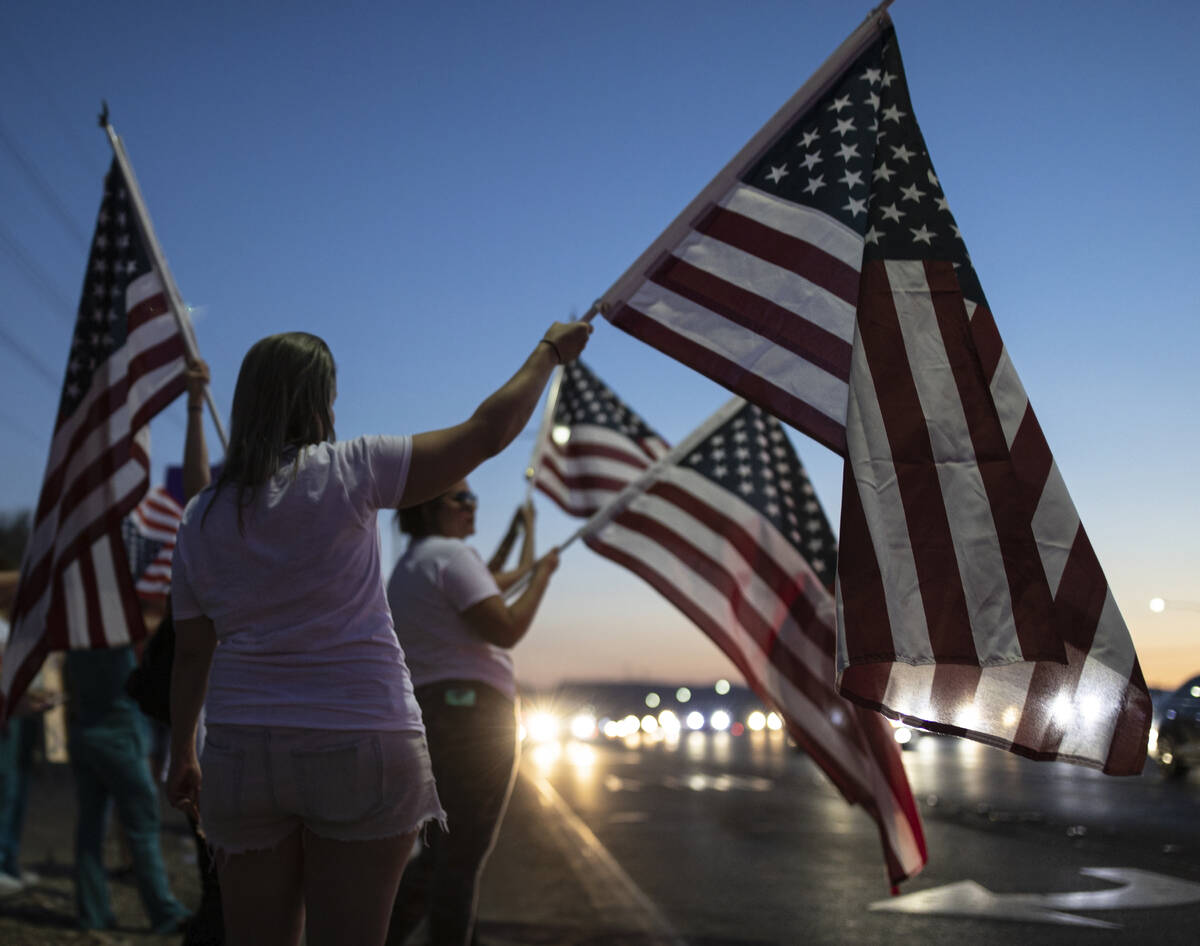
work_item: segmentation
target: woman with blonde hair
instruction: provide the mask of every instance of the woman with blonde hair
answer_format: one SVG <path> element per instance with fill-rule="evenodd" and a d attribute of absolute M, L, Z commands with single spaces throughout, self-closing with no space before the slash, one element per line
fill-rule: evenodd
<path fill-rule="evenodd" d="M 168 792 L 174 806 L 196 814 L 216 854 L 230 946 L 295 946 L 303 932 L 309 945 L 383 943 L 402 871 L 421 825 L 445 819 L 430 769 L 420 712 L 393 628 L 381 574 L 377 510 L 414 505 L 439 495 L 510 443 L 527 421 L 554 366 L 579 356 L 591 326 L 554 323 L 516 374 L 457 426 L 410 436 L 368 437 L 334 443 L 335 365 L 325 342 L 304 332 L 271 336 L 255 344 L 244 358 L 234 396 L 229 449 L 219 480 L 189 503 L 178 533 L 171 596 L 177 634 L 171 698 L 172 736 Z M 195 733 L 201 705 L 206 711 L 207 737 L 201 761 L 195 754 Z"/>

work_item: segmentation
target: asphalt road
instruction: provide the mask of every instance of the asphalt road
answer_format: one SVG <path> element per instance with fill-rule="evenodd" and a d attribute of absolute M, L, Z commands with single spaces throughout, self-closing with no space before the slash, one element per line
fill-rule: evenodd
<path fill-rule="evenodd" d="M 808 759 L 788 748 L 780 734 L 693 734 L 673 743 L 609 742 L 528 750 L 528 772 L 592 833 L 658 926 L 663 942 L 698 944 L 975 944 L 1143 943 L 1194 944 L 1200 941 L 1200 778 L 1165 783 L 1152 769 L 1138 778 L 1113 778 L 1075 766 L 1030 761 L 961 740 L 928 736 L 902 755 L 924 820 L 930 856 L 925 872 L 905 884 L 898 898 L 889 897 L 875 824 L 860 810 L 850 808 Z"/>
<path fill-rule="evenodd" d="M 780 734 L 699 734 L 670 742 L 526 745 L 522 774 L 484 881 L 480 906 L 480 935 L 485 946 L 756 946 L 804 944 L 976 946 L 999 944 L 1194 944 L 1200 941 L 1200 773 L 1183 782 L 1164 782 L 1152 773 L 1136 779 L 1115 779 L 1073 766 L 1033 763 L 965 741 L 928 737 L 903 756 L 925 824 L 930 857 L 926 870 L 890 898 L 876 828 L 864 812 L 849 807 L 808 759 L 789 748 Z M 67 766 L 45 764 L 36 773 L 26 825 L 25 865 L 42 876 L 27 892 L 0 901 L 0 945 L 170 943 L 172 938 L 151 936 L 129 877 L 116 872 L 111 885 L 120 928 L 104 935 L 75 932 L 71 875 L 74 791 Z M 194 906 L 199 892 L 194 853 L 181 817 L 164 808 L 163 846 L 173 886 L 183 902 Z M 123 859 L 114 833 L 108 860 L 115 869 Z"/>

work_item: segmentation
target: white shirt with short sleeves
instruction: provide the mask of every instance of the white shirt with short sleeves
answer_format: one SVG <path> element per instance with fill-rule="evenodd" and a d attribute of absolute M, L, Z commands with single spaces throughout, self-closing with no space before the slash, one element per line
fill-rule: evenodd
<path fill-rule="evenodd" d="M 399 642 L 404 651 L 414 687 L 447 680 L 471 680 L 485 683 L 514 700 L 516 696 L 513 663 L 510 650 L 487 643 L 462 618 L 462 612 L 487 598 L 501 594 L 499 588 L 477 551 L 461 540 L 437 535 L 413 540 L 392 573 L 386 590 Z"/>
<path fill-rule="evenodd" d="M 217 636 L 206 705 L 208 723 L 295 727 L 341 730 L 424 731 L 407 669 L 394 633 L 382 579 L 377 510 L 397 507 L 406 482 L 411 454 L 411 437 L 366 437 L 344 442 L 307 445 L 286 461 L 242 511 L 242 529 L 238 523 L 236 486 L 226 486 L 215 499 L 212 486 L 195 497 L 184 511 L 174 554 L 171 595 L 175 619 L 207 616 L 213 623 Z"/>

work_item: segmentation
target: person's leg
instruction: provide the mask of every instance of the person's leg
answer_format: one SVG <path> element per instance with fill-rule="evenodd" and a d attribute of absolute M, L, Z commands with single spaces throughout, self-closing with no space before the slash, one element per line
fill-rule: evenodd
<path fill-rule="evenodd" d="M 404 870 L 393 908 L 385 946 L 402 946 L 428 912 L 435 858 L 435 848 L 441 834 L 439 827 L 431 823 L 426 830 L 426 839 L 418 855 L 410 860 Z"/>
<path fill-rule="evenodd" d="M 474 702 L 441 700 L 423 711 L 432 765 L 449 830 L 435 842 L 433 887 L 429 911 L 432 946 L 464 946 L 471 942 L 477 905 L 479 880 L 499 828 L 515 776 L 516 732 L 514 705 L 490 687 L 474 685 Z M 431 833 L 440 829 L 430 826 Z"/>
<path fill-rule="evenodd" d="M 297 829 L 272 849 L 224 855 L 217 860 L 227 946 L 297 946 L 304 926 L 303 874 L 304 854 L 301 830 Z M 315 946 L 310 933 L 308 945 Z M 357 941 L 345 938 L 346 943 Z"/>
<path fill-rule="evenodd" d="M 305 829 L 304 836 L 304 896 L 307 921 L 306 946 L 337 946 L 348 943 L 377 946 L 384 943 L 400 878 L 416 837 L 416 831 L 404 835 L 367 841 L 339 841 L 320 837 Z"/>
<path fill-rule="evenodd" d="M 13 875 L 24 882 L 33 882 L 38 879 L 36 875 L 20 869 L 20 846 L 28 804 L 29 785 L 37 749 L 44 742 L 44 721 L 41 715 L 16 717 L 18 739 L 16 765 L 16 795 L 11 813 L 13 820 L 9 827 L 13 841 L 12 856 Z"/>
<path fill-rule="evenodd" d="M 106 929 L 116 924 L 110 903 L 107 877 L 103 862 L 103 848 L 109 798 L 107 790 L 91 764 L 87 734 L 73 730 L 70 737 L 69 750 L 77 797 L 77 818 L 75 844 L 75 885 L 77 916 L 81 927 L 85 929 Z"/>
<path fill-rule="evenodd" d="M 105 727 L 102 740 L 95 745 L 97 766 L 115 802 L 117 816 L 125 832 L 134 874 L 141 899 L 153 929 L 164 932 L 172 931 L 189 915 L 189 911 L 175 898 L 171 890 L 162 853 L 158 791 L 151 775 L 144 739 L 137 727 L 115 724 Z"/>
<path fill-rule="evenodd" d="M 19 877 L 18 857 L 22 819 L 19 812 L 21 805 L 20 767 L 19 763 L 20 747 L 19 716 L 0 725 L 0 872 L 15 877 Z"/>

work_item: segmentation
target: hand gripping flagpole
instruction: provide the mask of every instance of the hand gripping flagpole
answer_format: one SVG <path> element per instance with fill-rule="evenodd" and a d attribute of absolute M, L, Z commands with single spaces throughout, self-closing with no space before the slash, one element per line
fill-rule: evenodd
<path fill-rule="evenodd" d="M 169 304 L 183 339 L 189 363 L 194 363 L 199 360 L 198 349 L 186 308 L 157 239 L 141 192 L 121 139 L 109 122 L 107 103 L 102 103 L 103 110 L 99 118 L 99 125 L 105 130 L 129 191 L 132 203 L 152 262 L 159 275 Z M 205 399 L 224 451 L 228 452 L 228 439 L 214 401 L 210 388 L 205 385 Z"/>

